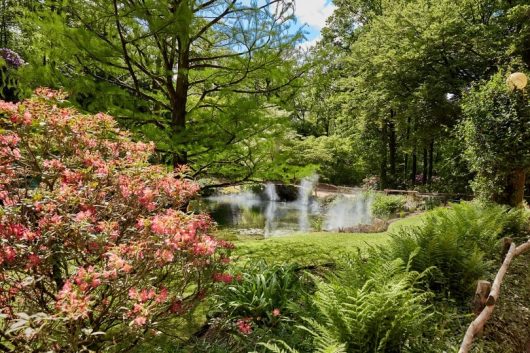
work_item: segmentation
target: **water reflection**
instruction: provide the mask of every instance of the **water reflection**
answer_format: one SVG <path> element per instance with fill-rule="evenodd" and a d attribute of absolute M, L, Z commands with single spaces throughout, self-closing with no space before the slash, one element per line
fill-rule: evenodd
<path fill-rule="evenodd" d="M 220 228 L 230 228 L 236 230 L 240 233 L 246 235 L 256 235 L 271 236 L 288 234 L 294 232 L 319 230 L 311 225 L 321 223 L 322 214 L 314 211 L 319 208 L 305 208 L 294 202 L 283 202 L 264 200 L 249 202 L 248 201 L 237 203 L 233 199 L 228 202 L 212 198 L 206 198 L 201 203 L 200 209 L 208 212 L 217 223 Z"/>

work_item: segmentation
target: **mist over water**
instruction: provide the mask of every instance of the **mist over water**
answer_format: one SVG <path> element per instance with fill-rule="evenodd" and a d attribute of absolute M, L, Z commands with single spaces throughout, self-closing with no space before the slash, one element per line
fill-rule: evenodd
<path fill-rule="evenodd" d="M 340 197 L 333 201 L 326 212 L 324 220 L 324 230 L 329 231 L 335 231 L 346 230 L 362 224 L 371 224 L 373 219 L 371 212 L 371 206 L 373 199 L 373 195 L 358 194 L 354 197 Z"/>
<path fill-rule="evenodd" d="M 265 192 L 268 200 L 271 201 L 279 201 L 279 197 L 276 190 L 276 185 L 270 182 L 266 184 L 265 188 Z"/>
<path fill-rule="evenodd" d="M 257 195 L 249 191 L 244 191 L 244 192 L 214 196 L 207 197 L 207 200 L 215 202 L 239 206 L 246 208 L 248 208 L 260 205 L 262 202 L 261 198 Z"/>
<path fill-rule="evenodd" d="M 310 197 L 317 183 L 319 178 L 317 174 L 312 175 L 312 176 L 302 179 L 298 192 L 298 197 L 296 201 L 298 204 L 303 205 L 309 205 L 310 201 Z"/>
<path fill-rule="evenodd" d="M 303 232 L 307 232 L 311 230 L 309 214 L 318 214 L 320 210 L 320 206 L 316 200 L 311 199 L 311 195 L 314 190 L 319 178 L 315 173 L 314 175 L 302 179 L 298 192 L 298 197 L 295 203 L 299 210 L 299 216 L 298 221 L 299 231 Z"/>

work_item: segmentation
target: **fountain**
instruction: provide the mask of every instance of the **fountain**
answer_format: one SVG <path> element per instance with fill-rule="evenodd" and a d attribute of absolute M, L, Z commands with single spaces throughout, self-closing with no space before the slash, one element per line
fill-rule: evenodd
<path fill-rule="evenodd" d="M 250 235 L 278 236 L 298 232 L 308 232 L 314 230 L 311 223 L 318 223 L 322 221 L 323 229 L 330 231 L 342 231 L 350 229 L 362 224 L 371 224 L 372 219 L 370 208 L 372 197 L 360 193 L 355 195 L 349 194 L 340 195 L 328 206 L 324 207 L 312 194 L 318 181 L 318 175 L 313 175 L 302 180 L 297 191 L 297 197 L 293 202 L 281 201 L 279 190 L 273 182 L 265 184 L 262 196 L 249 191 L 240 191 L 239 193 L 209 197 L 204 199 L 208 211 L 221 228 L 230 228 L 236 230 L 241 234 Z"/>
<path fill-rule="evenodd" d="M 295 203 L 299 209 L 299 217 L 298 219 L 299 231 L 304 232 L 310 231 L 310 225 L 309 214 L 319 209 L 317 202 L 312 202 L 311 195 L 318 180 L 318 175 L 314 174 L 312 176 L 302 179 L 299 189 L 298 198 Z"/>
<path fill-rule="evenodd" d="M 302 179 L 298 192 L 298 199 L 295 201 L 300 205 L 309 205 L 310 201 L 310 197 L 318 180 L 318 175 L 314 174 L 314 175 Z"/>
<path fill-rule="evenodd" d="M 276 228 L 275 221 L 277 209 L 277 201 L 280 199 L 276 191 L 276 185 L 270 182 L 265 185 L 265 191 L 267 198 L 269 202 L 266 207 L 265 214 L 265 221 L 264 236 L 267 237 L 271 236 Z"/>
<path fill-rule="evenodd" d="M 274 183 L 270 183 L 270 182 L 266 184 L 265 188 L 265 192 L 268 200 L 271 201 L 278 201 L 279 199 L 279 197 L 276 190 L 276 186 Z"/>
<path fill-rule="evenodd" d="M 341 197 L 338 198 L 331 204 L 326 213 L 324 221 L 324 229 L 327 231 L 337 231 L 350 229 L 356 226 L 361 225 L 372 224 L 371 204 L 374 196 L 360 193 L 353 198 Z"/>

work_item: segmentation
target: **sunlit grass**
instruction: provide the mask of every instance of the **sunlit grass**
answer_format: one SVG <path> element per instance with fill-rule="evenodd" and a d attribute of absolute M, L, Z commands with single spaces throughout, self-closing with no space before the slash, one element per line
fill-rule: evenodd
<path fill-rule="evenodd" d="M 264 259 L 270 262 L 294 262 L 307 265 L 321 264 L 332 262 L 343 255 L 351 252 L 364 251 L 368 248 L 385 244 L 389 238 L 389 233 L 395 231 L 401 227 L 419 225 L 423 216 L 417 215 L 393 222 L 387 231 L 382 233 L 334 233 L 328 232 L 298 233 L 291 235 L 271 238 L 263 240 L 243 240 L 235 241 L 236 247 L 234 254 L 235 261 L 242 262 Z"/>

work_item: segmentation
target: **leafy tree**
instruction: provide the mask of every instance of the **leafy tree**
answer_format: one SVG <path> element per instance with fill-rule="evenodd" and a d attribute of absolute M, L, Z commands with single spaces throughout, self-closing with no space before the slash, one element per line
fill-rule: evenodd
<path fill-rule="evenodd" d="M 0 144 L 0 331 L 2 349 L 21 352 L 55 351 L 59 352 L 104 351 L 118 352 L 128 351 L 152 332 L 176 333 L 174 329 L 187 322 L 185 318 L 205 298 L 214 281 L 224 269 L 228 244 L 210 237 L 210 218 L 185 213 L 179 210 L 198 190 L 198 186 L 186 180 L 178 173 L 169 173 L 164 166 L 152 165 L 148 161 L 155 147 L 151 144 L 132 142 L 129 134 L 117 128 L 114 119 L 106 114 L 86 115 L 63 105 L 64 93 L 39 88 L 35 96 L 19 104 L 0 102 L 1 123 Z"/>
<path fill-rule="evenodd" d="M 309 104 L 310 110 L 305 116 L 318 115 L 318 120 L 334 127 L 334 133 L 356 140 L 367 152 L 360 157 L 370 174 L 378 171 L 383 186 L 409 186 L 417 183 L 430 184 L 434 174 L 442 175 L 447 180 L 457 180 L 458 190 L 464 191 L 469 171 L 447 168 L 455 161 L 455 127 L 461 118 L 460 103 L 462 94 L 472 82 L 491 75 L 500 66 L 516 60 L 525 61 L 528 48 L 528 28 L 522 19 L 528 10 L 524 2 L 458 1 L 448 0 L 432 2 L 423 0 L 403 1 L 336 0 L 337 8 L 323 32 L 323 39 L 316 48 L 312 59 L 321 77 L 319 83 L 329 81 L 320 87 L 320 92 Z M 328 111 L 320 107 L 331 107 Z"/>
<path fill-rule="evenodd" d="M 524 91 L 518 90 L 510 90 L 507 85 L 504 71 L 499 71 L 491 79 L 476 86 L 466 96 L 462 104 L 465 119 L 462 126 L 467 147 L 466 155 L 472 170 L 477 173 L 474 183 L 474 189 L 481 197 L 491 200 L 516 206 L 521 205 L 524 195 L 526 173 L 530 165 L 530 103 Z"/>
<path fill-rule="evenodd" d="M 48 7 L 39 13 L 42 18 L 39 22 L 41 38 L 33 44 L 48 53 L 48 65 L 42 66 L 39 61 L 34 63 L 34 74 L 56 85 L 70 87 L 78 102 L 88 110 L 109 110 L 128 126 L 157 143 L 158 153 L 167 161 L 176 165 L 188 162 L 197 174 L 207 173 L 232 178 L 235 167 L 240 179 L 248 178 L 248 166 L 256 162 L 253 153 L 263 154 L 257 141 L 269 137 L 266 133 L 267 126 L 285 122 L 277 112 L 278 96 L 301 75 L 292 50 L 300 35 L 290 32 L 292 3 L 285 0 L 239 2 L 235 0 L 167 0 L 145 1 L 100 0 L 89 2 L 78 0 L 68 0 L 54 12 Z M 224 175 L 227 164 L 232 166 L 230 174 Z"/>

